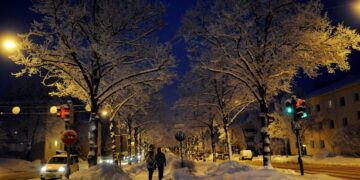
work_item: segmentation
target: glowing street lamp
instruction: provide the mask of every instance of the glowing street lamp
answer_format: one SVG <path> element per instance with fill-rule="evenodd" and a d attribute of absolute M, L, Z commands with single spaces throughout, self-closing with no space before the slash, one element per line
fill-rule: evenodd
<path fill-rule="evenodd" d="M 57 112 L 57 106 L 51 106 L 49 111 L 51 115 L 52 114 L 56 114 Z"/>
<path fill-rule="evenodd" d="M 12 113 L 15 115 L 19 114 L 21 110 L 19 106 L 16 106 L 12 108 Z"/>
<path fill-rule="evenodd" d="M 4 45 L 5 50 L 12 50 L 16 48 L 16 44 L 15 41 L 11 40 L 12 39 L 8 39 L 3 42 L 3 47 Z"/>
<path fill-rule="evenodd" d="M 353 12 L 357 17 L 358 18 L 360 18 L 360 0 L 357 0 L 350 5 Z"/>
<path fill-rule="evenodd" d="M 102 118 L 103 117 L 107 117 L 108 115 L 108 111 L 106 110 L 102 110 L 101 113 Z"/>
<path fill-rule="evenodd" d="M 85 109 L 87 112 L 91 112 L 91 108 L 89 104 L 88 103 L 85 107 Z"/>

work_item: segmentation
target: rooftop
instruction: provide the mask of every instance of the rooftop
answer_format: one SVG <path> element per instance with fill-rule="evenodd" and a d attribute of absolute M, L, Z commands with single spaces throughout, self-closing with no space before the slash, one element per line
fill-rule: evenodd
<path fill-rule="evenodd" d="M 306 96 L 307 99 L 312 97 L 322 95 L 329 92 L 335 91 L 341 88 L 355 84 L 356 84 L 360 83 L 360 75 L 355 75 L 357 76 L 351 76 L 343 79 L 339 81 L 322 88 L 316 90 L 311 92 L 308 94 Z"/>

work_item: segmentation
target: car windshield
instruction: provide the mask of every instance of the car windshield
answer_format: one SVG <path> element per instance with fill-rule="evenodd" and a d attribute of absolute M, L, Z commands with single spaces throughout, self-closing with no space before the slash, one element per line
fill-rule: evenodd
<path fill-rule="evenodd" d="M 53 157 L 49 160 L 48 164 L 66 164 L 67 162 L 67 158 L 65 157 Z"/>

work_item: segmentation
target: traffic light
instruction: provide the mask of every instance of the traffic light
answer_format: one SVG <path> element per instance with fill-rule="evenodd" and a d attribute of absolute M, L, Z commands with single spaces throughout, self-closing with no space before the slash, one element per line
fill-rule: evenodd
<path fill-rule="evenodd" d="M 63 104 L 63 105 L 57 107 L 57 116 L 61 118 L 62 120 L 66 121 L 70 121 L 70 108 L 67 104 Z"/>
<path fill-rule="evenodd" d="M 306 112 L 306 101 L 302 99 L 297 99 L 297 101 L 295 107 L 295 115 L 297 119 L 303 119 L 307 117 L 309 115 Z"/>
<path fill-rule="evenodd" d="M 292 99 L 289 99 L 285 101 L 285 112 L 288 114 L 293 114 L 294 112 L 294 108 L 293 104 Z"/>

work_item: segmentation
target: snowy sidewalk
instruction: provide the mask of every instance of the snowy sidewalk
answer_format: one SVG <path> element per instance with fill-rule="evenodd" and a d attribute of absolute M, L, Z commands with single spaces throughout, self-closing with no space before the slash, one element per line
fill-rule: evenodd
<path fill-rule="evenodd" d="M 132 179 L 133 180 L 147 180 L 148 178 L 148 171 L 146 170 L 147 171 L 142 171 L 142 172 L 136 175 L 131 177 Z M 158 170 L 156 170 L 153 175 L 153 178 L 151 179 L 156 180 L 158 179 Z M 165 180 L 165 177 L 164 178 Z"/>

